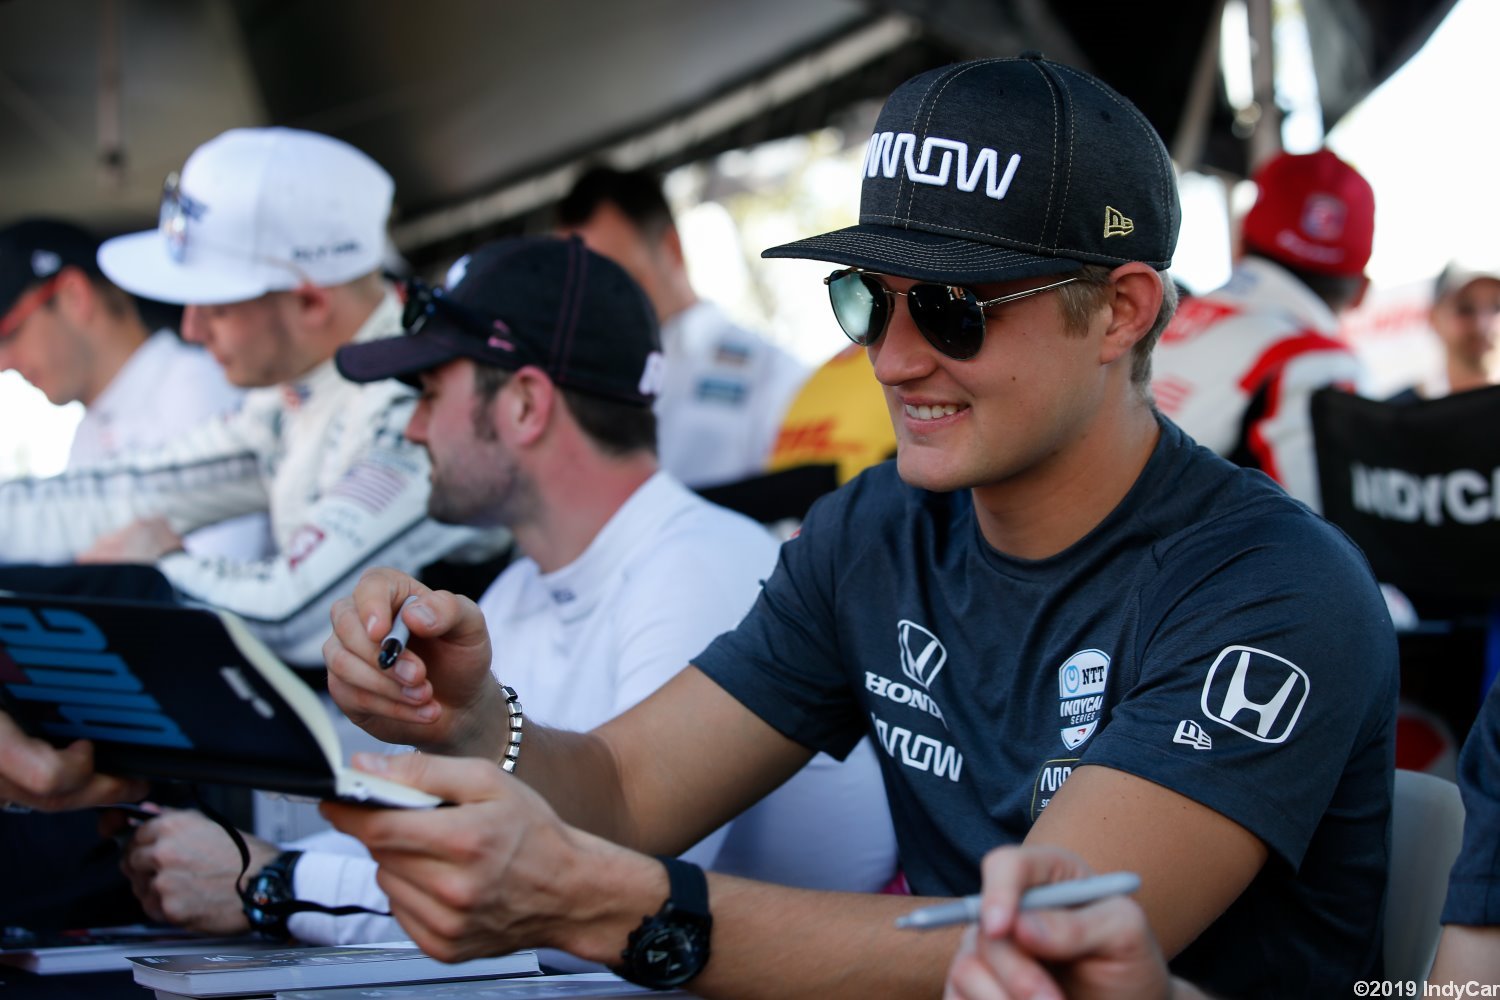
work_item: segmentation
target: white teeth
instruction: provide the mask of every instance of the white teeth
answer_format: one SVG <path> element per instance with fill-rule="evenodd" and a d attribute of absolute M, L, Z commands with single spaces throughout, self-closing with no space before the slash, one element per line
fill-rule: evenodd
<path fill-rule="evenodd" d="M 945 404 L 936 406 L 924 405 L 915 406 L 908 404 L 904 407 L 906 414 L 910 417 L 921 420 L 929 420 L 952 415 L 958 412 L 959 406 L 952 404 Z"/>

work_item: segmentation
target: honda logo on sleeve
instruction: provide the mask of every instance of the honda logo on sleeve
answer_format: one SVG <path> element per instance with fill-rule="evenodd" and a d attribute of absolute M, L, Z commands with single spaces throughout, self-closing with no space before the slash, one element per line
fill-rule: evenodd
<path fill-rule="evenodd" d="M 1310 680 L 1303 670 L 1286 659 L 1262 650 L 1245 646 L 1230 646 L 1221 651 L 1208 673 L 1201 699 L 1201 708 L 1208 718 L 1257 741 L 1268 743 L 1282 743 L 1288 738 L 1299 717 L 1310 691 Z"/>
<path fill-rule="evenodd" d="M 902 672 L 909 678 L 927 688 L 942 668 L 946 660 L 946 648 L 928 629 L 909 620 L 898 621 L 898 641 L 900 649 Z"/>

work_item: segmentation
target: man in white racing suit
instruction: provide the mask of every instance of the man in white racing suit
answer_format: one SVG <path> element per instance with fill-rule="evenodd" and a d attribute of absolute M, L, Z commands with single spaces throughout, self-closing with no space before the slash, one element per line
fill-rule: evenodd
<path fill-rule="evenodd" d="M 329 628 L 328 609 L 366 567 L 381 563 L 416 570 L 474 536 L 472 531 L 427 520 L 428 466 L 424 452 L 401 436 L 415 400 L 411 389 L 394 382 L 363 386 L 342 380 L 332 365 L 337 347 L 398 332 L 400 306 L 378 272 L 394 184 L 384 170 L 356 149 L 324 135 L 282 128 L 230 130 L 198 148 L 166 187 L 160 229 L 110 240 L 100 248 L 99 266 L 113 283 L 143 297 L 186 304 L 184 337 L 207 346 L 233 384 L 251 389 L 240 413 L 185 431 L 169 445 L 47 479 L 18 479 L 0 483 L 0 562 L 154 561 L 183 597 L 228 609 L 244 617 L 282 657 L 296 664 L 315 664 Z M 254 563 L 196 556 L 181 550 L 181 534 L 256 510 L 269 512 L 275 553 Z"/>
<path fill-rule="evenodd" d="M 98 239 L 89 231 L 61 219 L 28 218 L 0 230 L 0 368 L 15 370 L 57 407 L 76 401 L 85 408 L 67 455 L 66 468 L 96 466 L 123 452 L 159 446 L 187 427 L 239 408 L 244 392 L 228 384 L 219 365 L 200 347 L 183 343 L 170 329 L 150 331 L 134 299 L 104 278 L 97 265 Z M 184 539 L 186 549 L 194 554 L 244 560 L 260 558 L 269 551 L 269 529 L 265 513 L 255 513 L 193 532 Z M 172 392 L 161 392 L 163 384 L 173 385 Z"/>
<path fill-rule="evenodd" d="M 1327 149 L 1305 155 L 1278 154 L 1256 173 L 1257 200 L 1243 222 L 1243 251 L 1227 284 L 1203 296 L 1184 299 L 1154 352 L 1152 391 L 1157 407 L 1200 443 L 1241 465 L 1258 468 L 1279 482 L 1294 498 L 1320 510 L 1309 408 L 1311 393 L 1330 385 L 1355 389 L 1363 369 L 1338 332 L 1339 314 L 1358 305 L 1369 283 L 1363 272 L 1372 248 L 1375 197 L 1367 181 Z"/>

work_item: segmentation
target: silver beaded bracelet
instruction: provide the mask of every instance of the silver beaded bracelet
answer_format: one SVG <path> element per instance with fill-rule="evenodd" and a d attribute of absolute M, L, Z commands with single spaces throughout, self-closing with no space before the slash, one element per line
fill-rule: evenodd
<path fill-rule="evenodd" d="M 517 692 L 507 685 L 501 685 L 506 700 L 508 712 L 509 738 L 503 757 L 499 762 L 501 769 L 508 773 L 513 773 L 517 765 L 522 737 L 523 713 Z"/>

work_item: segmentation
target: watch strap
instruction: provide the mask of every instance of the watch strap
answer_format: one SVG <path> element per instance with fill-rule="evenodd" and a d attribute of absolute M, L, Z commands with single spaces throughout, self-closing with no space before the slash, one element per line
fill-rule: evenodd
<path fill-rule="evenodd" d="M 262 868 L 262 872 L 273 872 L 281 877 L 290 891 L 293 884 L 293 870 L 304 853 L 299 850 L 287 850 L 280 853 Z"/>
<path fill-rule="evenodd" d="M 710 917 L 707 880 L 704 870 L 695 864 L 671 856 L 656 856 L 666 868 L 669 881 L 669 896 L 664 908 L 669 907 L 675 912 L 681 912 L 706 919 Z"/>
<path fill-rule="evenodd" d="M 285 939 L 290 937 L 287 921 L 294 909 L 289 905 L 294 899 L 293 870 L 302 855 L 302 851 L 283 851 L 264 866 L 251 878 L 248 886 L 242 893 L 243 910 L 253 929 L 272 938 Z"/>
<path fill-rule="evenodd" d="M 669 896 L 655 915 L 645 917 L 639 927 L 631 933 L 615 972 L 629 981 L 655 989 L 673 988 L 682 985 L 700 973 L 709 960 L 712 919 L 708 906 L 708 889 L 706 876 L 700 867 L 673 857 L 657 857 L 668 873 Z"/>

